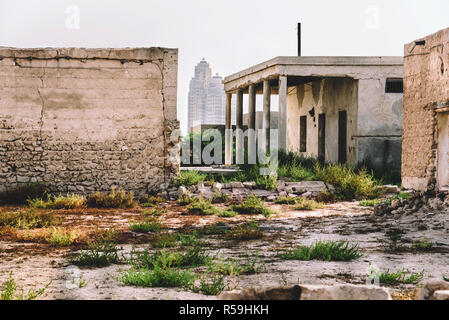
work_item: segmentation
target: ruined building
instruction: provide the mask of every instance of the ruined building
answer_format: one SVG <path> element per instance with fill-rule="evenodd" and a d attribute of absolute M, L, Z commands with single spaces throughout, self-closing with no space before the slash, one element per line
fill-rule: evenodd
<path fill-rule="evenodd" d="M 231 109 L 233 97 L 237 104 L 237 128 L 243 125 L 243 94 L 249 94 L 249 127 L 253 129 L 270 129 L 270 96 L 276 93 L 279 97 L 278 135 L 278 147 L 283 150 L 297 152 L 303 155 L 317 157 L 323 162 L 346 163 L 353 165 L 367 161 L 375 168 L 400 171 L 401 163 L 403 76 L 403 57 L 302 57 L 278 57 L 234 74 L 225 78 L 224 82 L 227 95 L 227 109 L 226 126 L 230 129 Z M 256 94 L 263 94 L 263 127 L 256 127 Z M 233 136 L 227 135 L 226 163 L 231 165 L 232 159 L 231 140 Z M 251 154 L 255 149 L 256 139 L 250 138 L 247 143 Z M 243 140 L 237 135 L 237 149 L 243 148 Z"/>
<path fill-rule="evenodd" d="M 449 28 L 405 45 L 404 76 L 405 93 L 404 98 L 404 126 L 402 169 L 403 187 L 423 191 L 429 191 L 445 189 L 449 188 L 449 63 Z"/>
<path fill-rule="evenodd" d="M 85 194 L 95 191 L 108 191 L 112 186 L 141 194 L 150 190 L 164 188 L 179 171 L 179 160 L 176 156 L 177 138 L 171 134 L 180 127 L 177 118 L 177 66 L 178 54 L 176 49 L 150 48 L 122 49 L 94 49 L 62 48 L 30 49 L 0 48 L 0 190 L 31 181 L 45 182 L 54 192 L 73 192 Z"/>

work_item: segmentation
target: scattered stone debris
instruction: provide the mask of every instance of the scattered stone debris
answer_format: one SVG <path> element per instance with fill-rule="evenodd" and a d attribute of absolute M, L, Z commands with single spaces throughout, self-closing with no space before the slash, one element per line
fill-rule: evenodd
<path fill-rule="evenodd" d="M 421 300 L 449 300 L 449 283 L 441 280 L 442 281 L 430 281 L 423 284 L 418 293 L 418 299 Z"/>
<path fill-rule="evenodd" d="M 392 300 L 389 290 L 381 287 L 361 285 L 348 285 L 325 286 L 296 285 L 291 287 L 283 287 L 253 288 L 237 290 L 222 293 L 218 298 L 220 300 Z"/>
<path fill-rule="evenodd" d="M 170 200 L 175 200 L 179 197 L 189 194 L 193 197 L 198 197 L 200 196 L 206 199 L 211 200 L 217 192 L 219 193 L 227 195 L 233 200 L 242 201 L 249 195 L 253 194 L 268 202 L 272 202 L 281 197 L 296 197 L 301 196 L 305 198 L 317 198 L 320 194 L 334 191 L 334 187 L 321 181 L 313 181 L 291 182 L 278 181 L 277 188 L 274 190 L 267 190 L 257 189 L 255 182 L 245 182 L 215 183 L 208 185 L 202 182 L 188 188 L 184 186 L 181 186 L 177 189 L 173 189 L 169 190 Z"/>
<path fill-rule="evenodd" d="M 386 215 L 408 215 L 413 214 L 419 211 L 425 213 L 449 213 L 449 196 L 448 192 L 439 192 L 435 193 L 423 192 L 410 192 L 411 196 L 407 199 L 397 199 L 390 202 L 392 203 L 384 203 L 375 207 L 375 214 L 379 216 Z"/>

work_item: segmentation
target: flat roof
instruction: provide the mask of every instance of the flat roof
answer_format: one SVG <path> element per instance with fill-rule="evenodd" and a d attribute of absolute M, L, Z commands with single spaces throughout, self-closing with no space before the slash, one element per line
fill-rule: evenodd
<path fill-rule="evenodd" d="M 299 56 L 280 56 L 253 66 L 231 75 L 224 78 L 224 84 L 239 80 L 254 74 L 259 73 L 261 77 L 269 78 L 272 75 L 278 74 L 297 76 L 344 76 L 350 73 L 351 67 L 358 69 L 366 67 L 403 67 L 403 56 Z"/>

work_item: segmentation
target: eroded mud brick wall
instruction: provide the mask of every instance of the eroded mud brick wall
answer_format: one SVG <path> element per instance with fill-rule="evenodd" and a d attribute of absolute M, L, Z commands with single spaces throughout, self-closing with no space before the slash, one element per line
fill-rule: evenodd
<path fill-rule="evenodd" d="M 445 29 L 427 37 L 405 45 L 404 82 L 404 102 L 402 174 L 404 187 L 419 190 L 434 190 L 436 186 L 438 142 L 437 114 L 449 105 L 449 29 Z"/>
<path fill-rule="evenodd" d="M 176 109 L 177 93 L 177 50 L 158 48 L 116 49 L 30 49 L 0 48 L 0 190 L 30 181 L 41 181 L 47 183 L 54 192 L 73 192 L 86 194 L 95 191 L 108 191 L 112 186 L 141 194 L 154 189 L 164 189 L 180 168 L 173 153 L 178 141 L 171 138 L 171 132 L 179 128 Z"/>

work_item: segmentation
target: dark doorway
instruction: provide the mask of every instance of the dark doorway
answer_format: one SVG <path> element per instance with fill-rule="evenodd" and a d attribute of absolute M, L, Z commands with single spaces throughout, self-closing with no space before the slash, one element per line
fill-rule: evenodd
<path fill-rule="evenodd" d="M 325 114 L 321 114 L 319 115 L 318 124 L 318 159 L 321 164 L 325 164 L 325 133 L 326 119 Z"/>
<path fill-rule="evenodd" d="M 339 130 L 338 139 L 338 155 L 339 163 L 346 163 L 347 161 L 347 112 L 345 111 L 340 111 L 339 114 L 339 123 L 338 132 Z"/>
<path fill-rule="evenodd" d="M 300 119 L 300 152 L 307 152 L 307 117 L 305 116 L 301 116 Z"/>

